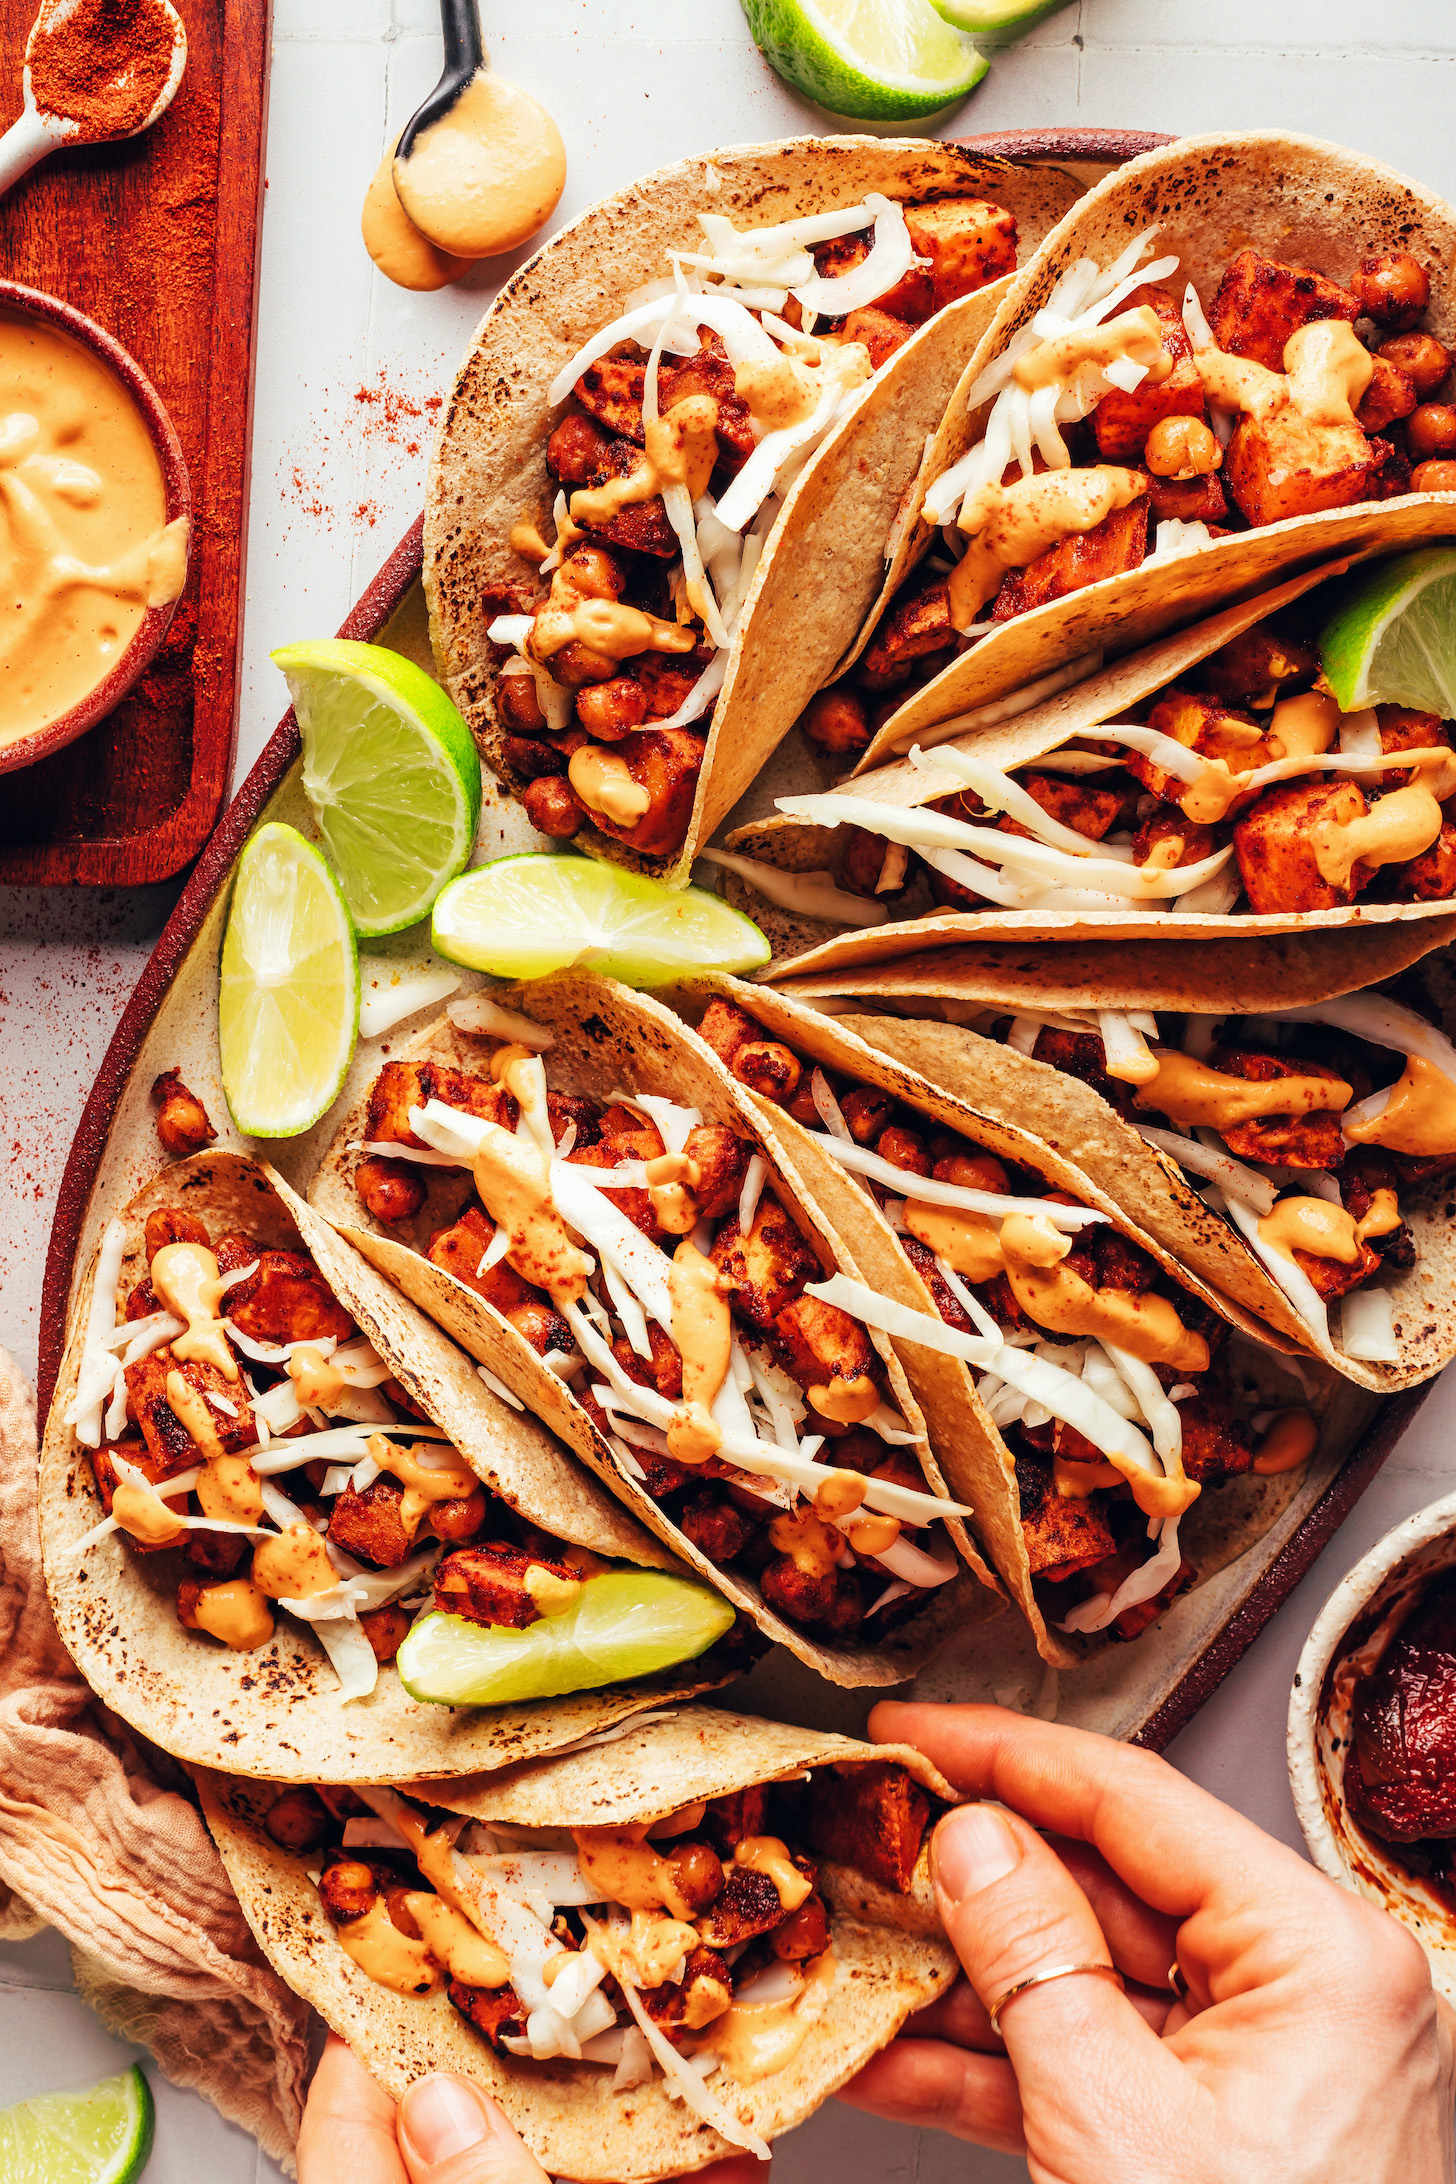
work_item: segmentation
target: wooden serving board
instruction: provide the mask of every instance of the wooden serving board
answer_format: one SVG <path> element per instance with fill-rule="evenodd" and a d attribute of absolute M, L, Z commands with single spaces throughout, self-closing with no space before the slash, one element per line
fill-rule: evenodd
<path fill-rule="evenodd" d="M 190 878 L 124 1013 L 84 1111 L 63 1177 L 50 1239 L 41 1313 L 39 1394 L 42 1422 L 54 1393 L 71 1297 L 91 1262 L 103 1223 L 145 1182 L 147 1089 L 155 1072 L 175 1065 L 205 1102 L 226 1143 L 247 1150 L 231 1129 L 219 1082 L 216 1031 L 216 965 L 231 871 L 245 840 L 262 819 L 310 827 L 299 781 L 300 742 L 291 711 L 260 755 Z M 1386 1459 L 1435 1383 L 1428 1383 L 1381 1403 L 1352 1389 L 1347 1418 L 1269 1534 L 1182 1601 L 1141 1642 L 1107 1650 L 1090 1669 L 1062 1675 L 1058 1719 L 1160 1750 L 1202 1705 L 1305 1574 Z M 1043 1680 L 1026 1627 L 1010 1612 L 949 1645 L 921 1678 L 917 1694 L 931 1699 L 992 1699 L 1032 1709 Z M 416 523 L 356 604 L 339 635 L 389 645 L 431 668 L 421 579 L 422 523 Z M 860 1733 L 874 1692 L 838 1691 L 776 1653 L 729 1700 L 768 1715 Z M 1166 139 L 1115 132 L 1036 132 L 968 142 L 1009 157 L 1056 162 L 1090 184 L 1110 167 Z M 362 1042 L 339 1102 L 311 1134 L 265 1148 L 295 1186 L 303 1190 L 343 1111 L 376 1073 L 386 1048 L 377 1040 Z M 479 840 L 497 852 L 534 846 L 518 806 L 488 782 Z M 429 956 L 427 934 L 421 928 L 376 947 L 413 960 Z M 111 1140 L 118 1111 L 129 1127 Z"/>
<path fill-rule="evenodd" d="M 134 140 L 55 153 L 0 198 L 0 268 L 9 278 L 60 297 L 97 321 L 134 355 L 171 413 L 190 473 L 195 525 L 188 583 L 163 649 L 120 706 L 79 740 L 34 766 L 6 776 L 0 804 L 0 883 L 135 885 L 167 879 L 195 859 L 211 832 L 227 794 L 234 750 L 245 538 L 255 284 L 268 68 L 270 0 L 176 0 L 190 40 L 187 71 L 171 107 L 154 128 Z M 0 126 L 19 112 L 23 54 L 37 0 L 0 0 Z"/>

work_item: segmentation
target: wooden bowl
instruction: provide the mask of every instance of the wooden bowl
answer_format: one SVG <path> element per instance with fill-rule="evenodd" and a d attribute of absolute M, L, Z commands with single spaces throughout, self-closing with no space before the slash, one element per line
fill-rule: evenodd
<path fill-rule="evenodd" d="M 143 419 L 161 469 L 165 500 L 165 520 L 188 519 L 190 552 L 191 495 L 188 474 L 179 439 L 160 397 L 133 357 L 104 328 L 56 297 L 0 278 L 0 312 L 33 320 L 66 334 L 92 353 L 127 390 Z M 175 599 L 146 611 L 129 645 L 104 678 L 78 704 L 52 722 L 0 750 L 0 774 L 26 767 L 71 743 L 101 720 L 118 704 L 152 660 L 166 636 L 179 600 Z"/>
<path fill-rule="evenodd" d="M 1432 1577 L 1456 1565 L 1456 1497 L 1453 1493 L 1403 1521 L 1356 1564 L 1326 1603 L 1303 1649 L 1293 1683 L 1288 1719 L 1287 1757 L 1296 1810 L 1313 1862 L 1329 1877 L 1387 1911 L 1411 1931 L 1427 1953 L 1435 1989 L 1456 2004 L 1456 1911 L 1429 1883 L 1403 1866 L 1398 1846 L 1387 1844 L 1359 1829 L 1346 1807 L 1343 1778 L 1357 1663 L 1373 1666 L 1386 1618 L 1422 1591 Z"/>

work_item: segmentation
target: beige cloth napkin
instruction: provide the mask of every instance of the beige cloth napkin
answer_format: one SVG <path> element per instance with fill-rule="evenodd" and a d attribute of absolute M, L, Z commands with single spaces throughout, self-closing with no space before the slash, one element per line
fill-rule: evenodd
<path fill-rule="evenodd" d="M 162 1753 L 135 1736 L 96 1700 L 62 1646 L 50 1612 L 42 1576 L 36 1509 L 36 1423 L 31 1393 L 9 1357 L 0 1349 L 0 1937 L 22 1940 L 51 1923 L 71 1942 L 79 1990 L 114 2032 L 150 2048 L 167 2078 L 198 2090 L 291 2170 L 308 2067 L 306 2007 L 269 1968 L 253 1940 L 184 1776 Z"/>

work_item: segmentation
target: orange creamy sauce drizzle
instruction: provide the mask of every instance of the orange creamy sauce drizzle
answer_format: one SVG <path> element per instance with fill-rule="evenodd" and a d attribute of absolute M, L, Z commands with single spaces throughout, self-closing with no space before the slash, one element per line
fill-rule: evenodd
<path fill-rule="evenodd" d="M 1362 1243 L 1367 1236 L 1387 1234 L 1399 1226 L 1400 1218 L 1395 1192 L 1382 1188 L 1373 1194 L 1371 1206 L 1358 1222 L 1346 1208 L 1316 1197 L 1292 1196 L 1280 1200 L 1270 1214 L 1258 1220 L 1259 1238 L 1272 1250 L 1286 1258 L 1296 1251 L 1350 1265 L 1359 1263 Z"/>
<path fill-rule="evenodd" d="M 1163 1114 L 1186 1127 L 1209 1127 L 1220 1133 L 1265 1116 L 1302 1116 L 1319 1112 L 1342 1111 L 1353 1097 L 1353 1088 L 1344 1080 L 1316 1075 L 1283 1075 L 1264 1080 L 1245 1079 L 1220 1071 L 1196 1057 L 1170 1050 L 1157 1050 L 1155 1075 L 1138 1086 L 1133 1104 Z"/>
<path fill-rule="evenodd" d="M 377 1434 L 368 1441 L 368 1453 L 381 1469 L 393 1475 L 405 1490 L 400 1505 L 401 1520 L 407 1537 L 412 1538 L 421 1520 L 435 1502 L 465 1498 L 479 1482 L 465 1459 L 444 1445 L 436 1443 L 399 1445 Z M 425 1454 L 455 1455 L 455 1462 L 435 1468 L 419 1460 Z"/>
<path fill-rule="evenodd" d="M 627 761 L 619 755 L 594 744 L 584 744 L 571 755 L 568 765 L 568 778 L 579 799 L 590 810 L 621 826 L 632 827 L 640 821 L 652 804 L 650 791 L 634 779 Z"/>
<path fill-rule="evenodd" d="M 722 1432 L 710 1412 L 730 1367 L 733 1325 L 727 1300 L 720 1290 L 716 1266 L 685 1237 L 675 1251 L 669 1277 L 671 1308 L 671 1336 L 682 1360 L 682 1400 L 667 1430 L 668 1452 L 678 1461 L 695 1465 L 715 1455 L 722 1442 Z"/>
<path fill-rule="evenodd" d="M 1102 465 L 1080 469 L 1058 469 L 1017 479 L 1008 487 L 995 482 L 981 487 L 959 518 L 962 527 L 973 532 L 968 547 L 947 580 L 951 621 L 956 630 L 968 629 L 982 606 L 995 595 L 1007 570 L 1023 568 L 1070 534 L 1088 531 L 1147 491 L 1147 479 L 1141 473 L 1117 466 Z"/>
<path fill-rule="evenodd" d="M 755 2004 L 736 2002 L 712 2022 L 702 2044 L 718 2054 L 725 2070 L 738 2084 L 751 2084 L 782 2071 L 794 2059 L 832 1989 L 838 1967 L 831 1947 L 805 1967 L 805 1988 L 791 2001 Z"/>
<path fill-rule="evenodd" d="M 1151 305 L 1141 305 L 1095 327 L 1075 330 L 1043 341 L 1020 358 L 1012 369 L 1015 382 L 1030 393 L 1068 379 L 1084 364 L 1102 368 L 1115 361 L 1127 361 L 1148 367 L 1143 386 L 1155 386 L 1166 380 L 1174 367 L 1172 358 L 1163 347 L 1161 322 Z"/>
<path fill-rule="evenodd" d="M 685 1152 L 661 1154 L 645 1163 L 649 1199 L 655 1216 L 661 1226 L 671 1234 L 686 1235 L 698 1224 L 699 1208 L 694 1194 L 702 1179 L 698 1162 Z"/>
<path fill-rule="evenodd" d="M 488 1213 L 510 1238 L 507 1261 L 524 1280 L 547 1291 L 554 1300 L 577 1302 L 586 1290 L 590 1261 L 572 1242 L 551 1197 L 549 1163 L 542 1149 L 497 1126 L 489 1127 L 473 1162 L 474 1185 Z"/>
<path fill-rule="evenodd" d="M 1038 1325 L 1054 1333 L 1095 1338 L 1111 1344 L 1148 1363 L 1168 1365 L 1184 1371 L 1200 1372 L 1208 1368 L 1209 1354 L 1205 1339 L 1184 1326 L 1170 1300 L 1153 1294 L 1135 1294 L 1111 1288 L 1096 1289 L 1061 1263 L 1071 1248 L 1070 1241 L 1042 1221 L 1015 1213 L 1002 1222 L 1001 1239 L 1008 1281 L 1020 1306 Z"/>
<path fill-rule="evenodd" d="M 1348 888 L 1356 861 L 1377 867 L 1407 861 L 1424 853 L 1439 838 L 1443 817 L 1441 806 L 1425 781 L 1414 781 L 1379 798 L 1368 810 L 1360 810 L 1361 794 L 1353 783 L 1348 784 L 1350 816 L 1331 815 L 1316 822 L 1311 831 L 1316 867 L 1331 887 Z"/>
<path fill-rule="evenodd" d="M 176 1544 L 186 1536 L 187 1527 L 178 1522 L 157 1492 L 131 1481 L 123 1481 L 114 1489 L 111 1512 L 118 1525 L 145 1546 L 160 1546 Z"/>
<path fill-rule="evenodd" d="M 100 684 L 122 658 L 149 609 L 177 598 L 186 573 L 188 526 L 184 518 L 168 523 L 163 474 L 145 422 L 127 390 L 102 362 L 69 336 L 32 320 L 0 315 L 0 608 L 0 747 L 62 718 Z"/>
<path fill-rule="evenodd" d="M 339 1581 L 321 1536 L 306 1520 L 292 1524 L 279 1533 L 257 1542 L 250 1575 L 258 1590 L 271 1599 L 307 1599 L 332 1590 Z"/>
<path fill-rule="evenodd" d="M 250 1578 L 238 1578 L 202 1589 L 194 1611 L 200 1628 L 234 1650 L 254 1650 L 268 1643 L 273 1635 L 274 1625 L 267 1599 Z"/>
<path fill-rule="evenodd" d="M 204 1245 L 183 1242 L 162 1246 L 151 1260 L 150 1275 L 157 1297 L 174 1315 L 188 1321 L 187 1329 L 171 1343 L 172 1354 L 185 1362 L 205 1362 L 214 1366 L 226 1379 L 237 1382 L 240 1372 L 216 1310 L 224 1293 L 215 1254 Z"/>
<path fill-rule="evenodd" d="M 1260 1476 L 1279 1475 L 1298 1466 L 1312 1454 L 1318 1438 L 1318 1425 L 1311 1412 L 1301 1407 L 1280 1412 L 1271 1422 L 1257 1449 L 1252 1468 Z"/>
<path fill-rule="evenodd" d="M 553 574 L 549 598 L 534 618 L 528 649 L 537 662 L 548 666 L 552 655 L 574 641 L 609 659 L 623 659 L 645 651 L 690 652 L 697 641 L 694 632 L 616 600 L 588 561 L 568 558 Z"/>
<path fill-rule="evenodd" d="M 1456 1084 L 1439 1066 L 1420 1056 L 1410 1056 L 1384 1110 L 1380 1114 L 1346 1126 L 1346 1135 L 1357 1144 L 1373 1144 L 1414 1157 L 1437 1157 L 1456 1150 Z"/>

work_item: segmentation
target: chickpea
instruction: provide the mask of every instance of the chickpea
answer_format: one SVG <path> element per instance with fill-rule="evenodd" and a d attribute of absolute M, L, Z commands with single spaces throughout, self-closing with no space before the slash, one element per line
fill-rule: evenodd
<path fill-rule="evenodd" d="M 182 1082 L 179 1071 L 174 1068 L 157 1077 L 152 1086 L 150 1097 L 158 1112 L 156 1126 L 159 1139 L 165 1151 L 177 1158 L 192 1154 L 215 1141 L 216 1135 L 203 1104 Z"/>
<path fill-rule="evenodd" d="M 883 1131 L 876 1149 L 880 1157 L 912 1174 L 928 1176 L 932 1170 L 929 1154 L 924 1141 L 916 1131 L 893 1124 Z"/>
<path fill-rule="evenodd" d="M 783 1961 L 801 1962 L 821 1954 L 829 1943 L 829 1930 L 826 1907 L 818 1893 L 811 1895 L 771 1933 L 770 1940 L 774 1954 Z"/>
<path fill-rule="evenodd" d="M 586 685 L 605 682 L 617 676 L 619 663 L 607 655 L 595 652 L 581 642 L 574 639 L 552 654 L 549 664 L 553 680 L 567 688 L 578 690 Z"/>
<path fill-rule="evenodd" d="M 1413 383 L 1419 400 L 1425 401 L 1437 392 L 1451 369 L 1451 352 L 1432 334 L 1422 331 L 1401 333 L 1381 343 L 1377 355 L 1405 374 Z"/>
<path fill-rule="evenodd" d="M 1183 415 L 1162 418 L 1148 434 L 1144 452 L 1148 467 L 1155 475 L 1181 481 L 1215 472 L 1222 464 L 1222 450 L 1210 427 L 1200 418 Z"/>
<path fill-rule="evenodd" d="M 707 1844 L 695 1841 L 680 1845 L 671 1852 L 668 1859 L 674 1885 L 689 1907 L 688 1916 L 695 1916 L 715 1900 L 723 1888 L 723 1869 L 719 1858 Z"/>
<path fill-rule="evenodd" d="M 1392 253 L 1363 259 L 1351 285 L 1361 314 L 1390 329 L 1402 330 L 1412 327 L 1430 302 L 1430 277 L 1418 261 L 1407 253 Z"/>
<path fill-rule="evenodd" d="M 502 674 L 497 685 L 497 707 L 504 725 L 516 734 L 535 735 L 545 733 L 547 726 L 545 715 L 540 704 L 534 677 L 529 673 Z"/>
<path fill-rule="evenodd" d="M 1408 447 L 1414 463 L 1421 464 L 1433 457 L 1445 458 L 1456 454 L 1456 408 L 1445 404 L 1427 402 L 1417 407 L 1408 418 L 1406 429 Z"/>
<path fill-rule="evenodd" d="M 312 1789 L 301 1786 L 285 1790 L 269 1809 L 264 1824 L 269 1837 L 286 1850 L 301 1852 L 317 1848 L 333 1834 L 334 1824 L 329 1813 Z"/>
<path fill-rule="evenodd" d="M 1456 492 L 1456 461 L 1436 459 L 1418 464 L 1411 474 L 1410 489 L 1415 492 Z"/>
<path fill-rule="evenodd" d="M 615 675 L 611 679 L 579 690 L 576 701 L 576 714 L 583 728 L 591 737 L 613 740 L 642 725 L 647 709 L 645 688 L 633 676 Z"/>
<path fill-rule="evenodd" d="M 318 1884 L 319 1893 L 325 1912 L 334 1923 L 348 1922 L 367 1914 L 380 1889 L 373 1867 L 369 1863 L 345 1855 L 324 1869 Z"/>
<path fill-rule="evenodd" d="M 355 1174 L 355 1187 L 366 1208 L 376 1220 L 390 1225 L 411 1219 L 419 1210 L 425 1197 L 425 1183 L 417 1168 L 401 1160 L 370 1156 L 361 1162 Z"/>
<path fill-rule="evenodd" d="M 528 818 L 537 831 L 554 839 L 571 840 L 586 820 L 584 808 L 568 781 L 558 776 L 545 776 L 530 782 L 522 792 L 520 800 Z"/>
<path fill-rule="evenodd" d="M 865 706 L 859 696 L 851 689 L 836 687 L 818 692 L 800 719 L 805 737 L 820 751 L 833 755 L 855 755 L 867 747 L 871 733 Z"/>
<path fill-rule="evenodd" d="M 566 1322 L 545 1299 L 530 1299 L 513 1308 L 505 1315 L 519 1334 L 540 1355 L 545 1355 L 553 1348 L 565 1350 L 571 1348 L 571 1339 Z"/>
<path fill-rule="evenodd" d="M 445 1541 L 461 1543 L 474 1538 L 484 1525 L 488 1504 L 484 1488 L 477 1486 L 464 1496 L 441 1501 L 434 1504 L 430 1514 L 430 1524 L 436 1536 Z"/>
<path fill-rule="evenodd" d="M 782 1104 L 791 1099 L 798 1088 L 802 1074 L 801 1064 L 788 1047 L 778 1040 L 749 1040 L 736 1052 L 731 1066 L 733 1075 L 755 1092 L 768 1099 Z"/>
<path fill-rule="evenodd" d="M 857 1086 L 847 1093 L 841 1102 L 841 1110 L 852 1137 L 862 1145 L 872 1146 L 890 1121 L 894 1103 L 889 1095 L 869 1087 Z"/>
<path fill-rule="evenodd" d="M 395 1658 L 410 1627 L 410 1618 L 398 1604 L 389 1604 L 378 1609 L 361 1612 L 358 1619 L 360 1627 L 369 1642 L 378 1662 L 383 1666 Z"/>

